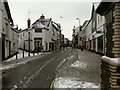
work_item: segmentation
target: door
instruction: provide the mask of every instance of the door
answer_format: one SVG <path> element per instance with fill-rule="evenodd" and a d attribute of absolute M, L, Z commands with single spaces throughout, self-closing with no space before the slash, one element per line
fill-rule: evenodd
<path fill-rule="evenodd" d="M 9 57 L 11 54 L 11 41 L 9 41 Z"/>
<path fill-rule="evenodd" d="M 5 36 L 6 35 L 2 34 L 2 60 L 6 59 L 5 58 Z"/>
<path fill-rule="evenodd" d="M 34 44 L 35 48 L 34 46 L 35 52 L 39 52 L 41 50 L 42 44 L 42 38 L 34 38 Z"/>

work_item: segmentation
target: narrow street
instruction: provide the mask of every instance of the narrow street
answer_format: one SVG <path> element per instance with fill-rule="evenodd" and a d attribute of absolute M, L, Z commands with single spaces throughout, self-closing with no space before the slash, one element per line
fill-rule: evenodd
<path fill-rule="evenodd" d="M 59 77 L 68 78 L 75 78 L 80 81 L 89 82 L 93 83 L 98 86 L 100 83 L 100 56 L 94 53 L 87 51 L 84 50 L 83 52 L 78 49 L 74 49 L 68 48 L 70 49 L 62 50 L 55 50 L 51 53 L 38 58 L 29 62 L 25 64 L 20 65 L 15 68 L 9 70 L 3 73 L 3 77 L 2 84 L 3 88 L 13 88 L 11 89 L 18 88 L 60 88 L 60 87 L 57 83 Z M 77 69 L 75 63 L 76 62 L 80 61 L 82 64 L 79 63 L 80 66 L 77 66 Z M 66 88 L 69 86 L 64 87 L 62 88 Z M 54 80 L 54 84 L 53 82 Z M 72 88 L 71 86 L 70 88 Z M 80 86 L 79 87 L 80 89 Z"/>

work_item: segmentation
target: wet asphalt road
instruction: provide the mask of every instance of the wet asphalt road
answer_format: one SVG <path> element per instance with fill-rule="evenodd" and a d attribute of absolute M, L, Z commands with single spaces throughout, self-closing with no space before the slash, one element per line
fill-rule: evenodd
<path fill-rule="evenodd" d="M 11 89 L 18 88 L 50 88 L 53 80 L 55 79 L 55 76 L 57 72 L 60 67 L 60 63 L 63 62 L 66 57 L 69 57 L 70 53 L 72 53 L 72 49 L 68 49 L 63 51 L 64 50 L 59 51 L 61 50 L 56 50 L 54 51 L 50 54 L 43 56 L 32 61 L 29 61 L 28 63 L 20 65 L 18 67 L 11 69 L 7 71 L 2 74 L 2 87 L 5 88 L 13 88 Z"/>

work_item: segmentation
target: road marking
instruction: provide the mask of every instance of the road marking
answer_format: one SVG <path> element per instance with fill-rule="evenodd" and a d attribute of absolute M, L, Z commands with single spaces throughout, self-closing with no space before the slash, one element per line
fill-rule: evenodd
<path fill-rule="evenodd" d="M 52 58 L 51 60 L 45 63 L 46 64 L 41 67 L 40 65 L 40 68 L 33 74 L 29 77 L 23 86 L 25 88 L 27 88 L 28 85 L 31 81 L 32 80 L 37 76 L 39 75 L 40 71 L 44 68 L 51 62 L 56 58 Z"/>
<path fill-rule="evenodd" d="M 54 79 L 51 84 L 50 89 L 53 90 L 55 81 Z"/>
<path fill-rule="evenodd" d="M 19 87 L 16 85 L 15 84 L 11 90 L 14 90 Z"/>

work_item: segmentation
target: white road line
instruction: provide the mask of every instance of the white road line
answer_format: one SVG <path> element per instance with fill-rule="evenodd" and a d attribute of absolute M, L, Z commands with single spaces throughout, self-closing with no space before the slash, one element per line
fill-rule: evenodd
<path fill-rule="evenodd" d="M 28 79 L 23 86 L 25 88 L 27 88 L 28 84 L 37 76 L 39 75 L 40 71 L 44 68 L 51 62 L 56 58 L 52 58 L 50 61 L 46 62 L 46 64 L 39 68 L 35 73 L 30 76 L 30 78 L 28 78 Z"/>

